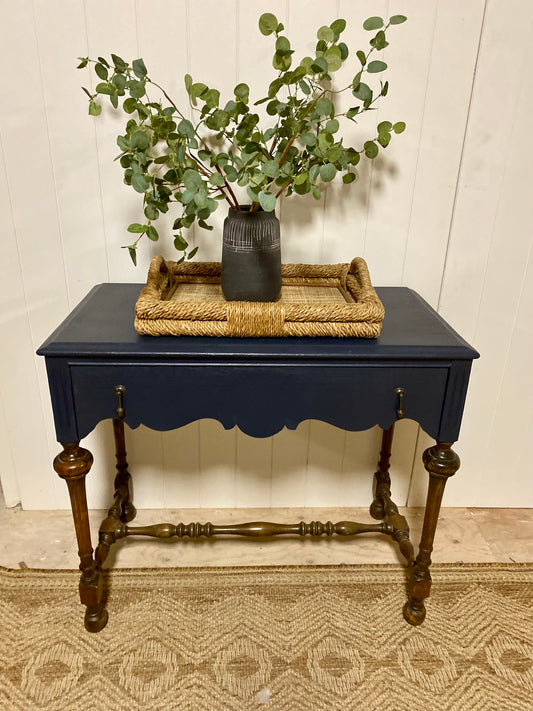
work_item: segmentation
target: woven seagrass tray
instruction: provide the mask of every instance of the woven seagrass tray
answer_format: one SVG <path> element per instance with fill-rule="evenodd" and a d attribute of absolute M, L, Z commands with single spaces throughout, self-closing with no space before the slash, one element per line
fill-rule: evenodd
<path fill-rule="evenodd" d="M 280 298 L 274 303 L 225 301 L 220 285 L 221 263 L 184 262 L 180 264 L 155 256 L 151 262 L 146 285 L 141 292 L 135 308 L 135 329 L 142 335 L 171 335 L 245 337 L 324 336 L 376 338 L 380 333 L 385 310 L 371 283 L 366 262 L 361 258 L 355 258 L 350 264 L 318 265 L 286 264 L 282 266 L 282 289 Z"/>

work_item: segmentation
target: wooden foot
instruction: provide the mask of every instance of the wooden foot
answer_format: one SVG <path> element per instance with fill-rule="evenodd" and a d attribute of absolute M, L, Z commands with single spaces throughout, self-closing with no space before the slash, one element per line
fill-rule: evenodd
<path fill-rule="evenodd" d="M 430 565 L 435 533 L 443 494 L 447 479 L 456 473 L 460 465 L 460 460 L 458 456 L 451 448 L 451 443 L 438 443 L 424 452 L 423 457 L 424 465 L 429 474 L 429 482 L 423 527 L 418 555 L 415 562 L 408 570 L 408 601 L 404 607 L 403 613 L 405 619 L 409 624 L 418 625 L 424 621 L 426 612 L 424 601 L 430 595 L 431 582 Z"/>
<path fill-rule="evenodd" d="M 101 611 L 102 606 L 102 577 L 100 569 L 93 557 L 86 497 L 85 478 L 92 465 L 93 459 L 92 454 L 87 450 L 80 447 L 78 442 L 70 444 L 65 444 L 63 451 L 54 459 L 54 468 L 58 475 L 66 481 L 69 492 L 80 560 L 80 566 L 81 574 L 79 588 L 81 602 L 85 605 L 90 613 L 90 625 L 97 631 L 102 628 L 107 620 L 107 614 Z M 101 609 L 97 616 L 97 609 Z M 98 616 L 99 622 L 95 624 Z"/>
<path fill-rule="evenodd" d="M 87 631 L 92 633 L 96 633 L 102 630 L 106 626 L 108 619 L 108 613 L 106 609 L 102 604 L 94 607 L 91 606 L 87 607 L 85 614 L 84 624 Z"/>

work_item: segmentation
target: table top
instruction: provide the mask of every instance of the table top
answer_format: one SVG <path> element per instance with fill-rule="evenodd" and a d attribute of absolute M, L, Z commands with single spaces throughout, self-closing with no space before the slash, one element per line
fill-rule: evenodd
<path fill-rule="evenodd" d="M 202 361 L 209 358 L 226 359 L 268 360 L 281 358 L 285 360 L 304 359 L 325 361 L 410 360 L 471 360 L 480 356 L 416 292 L 404 287 L 381 287 L 376 290 L 385 307 L 385 317 L 381 334 L 377 339 L 355 338 L 229 338 L 174 336 L 141 336 L 134 330 L 134 306 L 143 285 L 107 283 L 95 286 L 38 350 L 38 354 L 48 357 L 108 357 L 149 358 Z"/>

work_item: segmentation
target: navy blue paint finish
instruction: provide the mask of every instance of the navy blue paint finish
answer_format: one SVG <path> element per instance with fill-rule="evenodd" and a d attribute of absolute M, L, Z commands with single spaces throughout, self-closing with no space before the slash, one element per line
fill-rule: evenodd
<path fill-rule="evenodd" d="M 37 352 L 46 357 L 57 437 L 61 443 L 77 441 L 88 434 L 100 420 L 115 416 L 117 403 L 113 388 L 118 384 L 126 385 L 125 420 L 133 428 L 142 423 L 156 430 L 173 429 L 196 419 L 211 417 L 220 420 L 226 429 L 236 425 L 250 436 L 270 436 L 285 426 L 293 428 L 304 419 L 320 419 L 348 430 L 362 430 L 377 424 L 386 428 L 396 419 L 396 387 L 405 387 L 404 416 L 414 419 L 436 440 L 454 442 L 458 437 L 472 359 L 479 355 L 445 323 L 417 294 L 406 288 L 377 289 L 387 311 L 381 336 L 377 339 L 321 338 L 250 339 L 138 336 L 133 327 L 133 310 L 141 285 L 105 284 L 95 287 Z"/>
<path fill-rule="evenodd" d="M 113 416 L 116 409 L 115 384 L 126 386 L 124 400 L 125 420 L 132 429 L 142 424 L 156 430 L 175 429 L 197 419 L 208 418 L 218 419 L 227 430 L 237 425 L 244 433 L 257 437 L 271 436 L 285 426 L 293 429 L 304 419 L 322 420 L 349 431 L 363 430 L 378 424 L 385 429 L 395 421 L 398 402 L 394 388 L 405 387 L 405 416 L 419 421 L 427 432 L 437 437 L 441 411 L 432 407 L 431 402 L 441 403 L 444 397 L 448 372 L 446 368 L 373 365 L 354 367 L 338 364 L 325 366 L 315 363 L 306 366 L 269 364 L 248 366 L 237 363 L 215 363 L 198 365 L 166 362 L 155 367 L 149 363 L 141 365 L 134 362 L 127 367 L 117 364 L 72 366 L 72 379 L 79 435 L 85 437 L 99 421 Z"/>

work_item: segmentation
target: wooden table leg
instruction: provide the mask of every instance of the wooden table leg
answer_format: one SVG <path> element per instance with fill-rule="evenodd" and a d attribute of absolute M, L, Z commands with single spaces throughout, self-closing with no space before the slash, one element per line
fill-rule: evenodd
<path fill-rule="evenodd" d="M 85 628 L 91 632 L 99 632 L 107 622 L 107 612 L 102 602 L 102 575 L 93 557 L 85 487 L 85 478 L 93 463 L 93 458 L 91 453 L 76 443 L 64 444 L 64 450 L 54 459 L 54 468 L 58 475 L 66 481 L 69 492 L 79 552 L 81 576 L 79 586 L 81 603 L 86 606 L 85 621 Z"/>
<path fill-rule="evenodd" d="M 114 484 L 115 490 L 115 497 L 119 497 L 121 510 L 119 517 L 122 522 L 131 522 L 136 517 L 136 510 L 132 502 L 131 476 L 128 470 L 128 464 L 126 458 L 124 423 L 122 419 L 114 418 L 113 425 L 116 453 L 116 465 L 117 473 Z"/>
<path fill-rule="evenodd" d="M 374 473 L 375 481 L 375 493 L 373 501 L 370 507 L 370 515 L 377 520 L 384 519 L 386 514 L 385 507 L 385 501 L 383 495 L 390 498 L 391 494 L 391 481 L 389 473 L 393 438 L 394 432 L 394 424 L 382 431 L 382 441 L 378 466 L 378 470 Z"/>
<path fill-rule="evenodd" d="M 406 621 L 413 625 L 419 625 L 424 621 L 426 613 L 424 601 L 430 594 L 431 580 L 430 569 L 434 538 L 443 494 L 447 479 L 456 473 L 460 465 L 460 460 L 458 456 L 451 448 L 451 443 L 445 443 L 437 442 L 435 446 L 431 447 L 424 452 L 423 457 L 424 465 L 429 474 L 429 483 L 422 534 L 420 542 L 419 553 L 413 566 L 408 569 L 408 600 L 404 607 L 403 613 Z"/>

